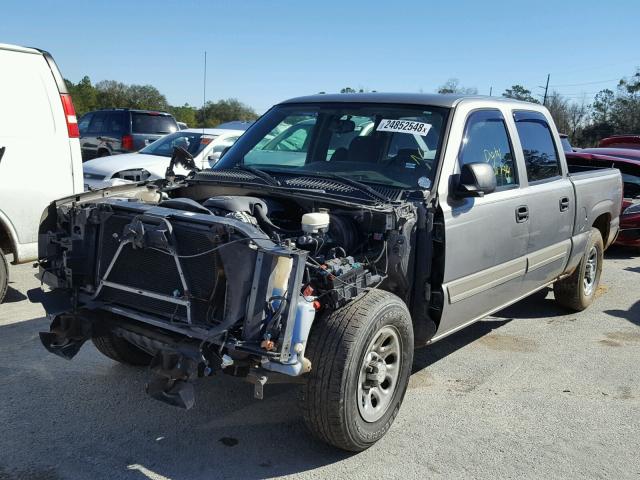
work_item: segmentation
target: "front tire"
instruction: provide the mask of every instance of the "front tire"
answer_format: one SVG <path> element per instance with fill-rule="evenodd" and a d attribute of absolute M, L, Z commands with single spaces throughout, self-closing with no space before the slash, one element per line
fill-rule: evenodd
<path fill-rule="evenodd" d="M 581 311 L 587 308 L 593 301 L 599 285 L 602 270 L 604 246 L 601 233 L 598 229 L 592 228 L 589 240 L 586 247 L 583 257 L 579 265 L 571 275 L 554 283 L 554 295 L 557 302 L 561 305 L 575 311 Z"/>
<path fill-rule="evenodd" d="M 314 322 L 305 355 L 311 360 L 312 369 L 302 390 L 301 403 L 304 421 L 313 434 L 325 442 L 342 449 L 355 452 L 365 450 L 376 442 L 388 431 L 398 412 L 406 391 L 412 366 L 414 341 L 411 318 L 406 306 L 400 298 L 386 291 L 372 290 L 340 309 Z"/>
<path fill-rule="evenodd" d="M 152 356 L 126 340 L 122 338 L 118 337 L 111 333 L 106 333 L 100 336 L 93 337 L 92 341 L 98 350 L 106 356 L 120 363 L 135 366 L 148 366 L 151 362 Z"/>

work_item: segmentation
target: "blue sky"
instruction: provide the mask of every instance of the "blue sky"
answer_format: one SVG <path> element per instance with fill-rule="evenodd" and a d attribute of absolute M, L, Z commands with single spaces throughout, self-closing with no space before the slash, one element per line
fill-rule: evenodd
<path fill-rule="evenodd" d="M 66 78 L 76 81 L 87 74 L 94 82 L 105 79 L 154 85 L 174 104 L 201 105 L 203 93 L 203 51 L 208 51 L 207 100 L 235 97 L 261 112 L 282 99 L 321 91 L 334 92 L 345 86 L 385 91 L 432 92 L 451 76 L 487 95 L 491 86 L 495 95 L 517 82 L 539 94 L 549 72 L 553 89 L 577 99 L 584 92 L 589 99 L 601 88 L 614 88 L 619 78 L 633 73 L 640 64 L 637 22 L 640 17 L 640 1 L 627 1 L 465 1 L 293 1 L 126 1 L 92 2 L 28 0 L 3 0 L 0 19 L 0 42 L 34 46 L 51 51 Z"/>

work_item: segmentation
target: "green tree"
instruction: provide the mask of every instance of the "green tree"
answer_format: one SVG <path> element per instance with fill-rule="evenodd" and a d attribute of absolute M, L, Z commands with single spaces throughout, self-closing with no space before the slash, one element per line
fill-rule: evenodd
<path fill-rule="evenodd" d="M 97 108 L 125 108 L 129 106 L 129 101 L 128 86 L 124 83 L 113 80 L 104 80 L 97 83 L 95 87 L 97 91 Z"/>
<path fill-rule="evenodd" d="M 93 110 L 97 107 L 97 92 L 90 79 L 88 76 L 84 76 L 77 84 L 75 84 L 69 80 L 65 79 L 65 82 L 72 98 L 77 116 L 79 117 L 83 115 L 87 112 Z"/>
<path fill-rule="evenodd" d="M 539 101 L 533 97 L 530 90 L 519 84 L 514 84 L 511 88 L 507 88 L 502 94 L 503 97 L 511 98 L 523 101 L 526 101 L 535 103 L 539 103 Z"/>
<path fill-rule="evenodd" d="M 240 102 L 239 100 L 231 98 L 232 99 L 220 100 L 217 102 L 207 102 L 204 107 L 198 110 L 197 115 L 198 126 L 203 127 L 214 127 L 222 123 L 235 120 L 250 121 L 255 120 L 258 116 L 256 112 L 250 107 Z"/>
<path fill-rule="evenodd" d="M 169 107 L 168 111 L 175 117 L 177 121 L 184 122 L 190 127 L 198 125 L 197 114 L 197 108 L 190 106 L 187 102 L 182 106 L 175 106 Z"/>
<path fill-rule="evenodd" d="M 158 89 L 150 85 L 131 85 L 127 87 L 128 103 L 128 107 L 131 108 L 151 110 L 159 110 L 166 111 L 169 107 L 166 97 L 158 91 Z"/>

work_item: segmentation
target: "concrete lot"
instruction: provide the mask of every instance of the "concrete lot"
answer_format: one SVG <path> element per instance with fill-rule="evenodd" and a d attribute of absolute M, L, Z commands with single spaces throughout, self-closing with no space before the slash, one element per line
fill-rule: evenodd
<path fill-rule="evenodd" d="M 624 249 L 608 252 L 599 298 L 589 311 L 571 315 L 554 305 L 552 291 L 544 291 L 417 353 L 413 375 L 402 410 L 388 435 L 374 447 L 358 455 L 345 454 L 317 442 L 306 433 L 296 408 L 294 385 L 266 385 L 264 402 L 253 400 L 249 384 L 223 375 L 197 384 L 197 406 L 187 413 L 154 401 L 143 392 L 146 371 L 121 366 L 100 355 L 92 345 L 87 345 L 71 363 L 47 353 L 39 343 L 37 332 L 49 328 L 40 308 L 26 301 L 25 292 L 37 285 L 30 266 L 13 267 L 8 303 L 0 306 L 0 479 L 128 479 L 307 478 L 640 478 L 640 256 Z"/>

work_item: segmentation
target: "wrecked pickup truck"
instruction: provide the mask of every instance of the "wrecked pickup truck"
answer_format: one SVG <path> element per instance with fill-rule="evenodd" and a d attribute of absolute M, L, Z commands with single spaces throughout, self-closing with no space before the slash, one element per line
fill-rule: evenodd
<path fill-rule="evenodd" d="M 578 311 L 591 304 L 600 279 L 604 249 L 616 239 L 623 188 L 619 171 L 610 169 L 570 174 L 552 118 L 543 106 L 505 99 L 411 94 L 343 94 L 306 97 L 287 101 L 270 109 L 226 152 L 215 168 L 176 178 L 172 167 L 179 162 L 189 166 L 188 154 L 176 150 L 164 181 L 125 185 L 66 198 L 52 204 L 42 217 L 39 242 L 39 276 L 48 289 L 29 292 L 32 299 L 42 301 L 52 320 L 50 331 L 40 334 L 48 351 L 70 359 L 88 339 L 105 355 L 122 363 L 149 366 L 148 393 L 155 398 L 186 409 L 193 405 L 195 380 L 222 372 L 251 380 L 258 398 L 271 377 L 291 377 L 301 383 L 301 412 L 311 431 L 329 444 L 351 451 L 364 450 L 383 436 L 396 417 L 409 381 L 414 348 L 432 343 L 546 286 L 553 285 L 557 302 Z"/>

